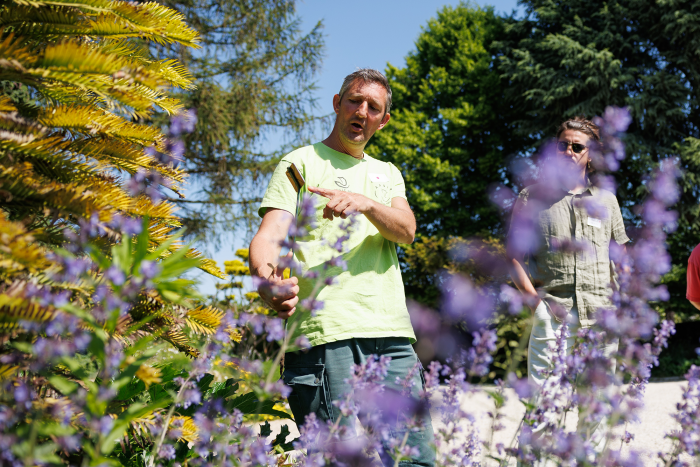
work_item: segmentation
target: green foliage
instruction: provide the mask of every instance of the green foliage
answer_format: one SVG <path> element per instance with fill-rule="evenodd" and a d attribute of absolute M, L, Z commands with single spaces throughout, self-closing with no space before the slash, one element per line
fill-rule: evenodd
<path fill-rule="evenodd" d="M 475 284 L 480 285 L 490 281 L 498 281 L 505 282 L 509 280 L 505 271 L 496 269 L 488 270 L 477 266 L 475 258 L 480 258 L 482 263 L 485 258 L 494 258 L 490 263 L 495 265 L 502 264 L 505 254 L 504 245 L 498 240 L 491 238 L 481 239 L 464 239 L 460 237 L 419 237 L 414 244 L 403 246 L 403 255 L 406 266 L 403 275 L 406 286 L 406 296 L 431 307 L 437 307 L 440 295 L 440 285 L 446 274 L 461 274 L 471 279 Z M 468 250 L 470 257 L 465 257 Z"/>
<path fill-rule="evenodd" d="M 229 426 L 237 416 L 253 421 L 262 416 L 290 419 L 290 415 L 276 406 L 278 396 L 259 384 L 260 376 L 247 374 L 221 358 L 236 346 L 234 335 L 238 331 L 225 324 L 222 311 L 196 306 L 199 298 L 190 281 L 179 278 L 182 274 L 197 266 L 201 260 L 185 257 L 187 249 L 181 249 L 158 263 L 156 274 L 145 272 L 168 246 L 167 242 L 150 252 L 148 231 L 144 229 L 135 240 L 125 233 L 107 256 L 93 244 L 84 245 L 93 267 L 74 281 L 82 292 L 66 303 L 53 302 L 51 324 L 16 327 L 4 340 L 0 350 L 4 362 L 15 362 L 12 366 L 0 366 L 0 402 L 6 407 L 17 407 L 2 423 L 4 440 L 16 440 L 8 451 L 27 466 L 40 462 L 55 465 L 153 465 L 164 439 L 175 447 L 176 462 L 183 463 L 202 454 L 189 446 L 204 437 L 205 444 L 209 442 L 209 435 L 200 435 L 203 425 L 194 421 L 194 414 L 207 412 L 207 417 Z M 228 430 L 215 435 L 219 443 L 249 443 Z M 171 307 L 152 314 L 142 296 L 156 302 L 166 298 Z M 201 361 L 192 361 L 178 353 L 166 352 L 166 340 L 194 358 L 205 352 Z M 68 267 L 81 259 L 66 250 L 56 250 Z M 46 299 L 45 294 L 35 294 L 25 299 L 34 304 Z M 282 452 L 289 447 L 281 437 L 272 444 Z M 115 279 L 114 271 L 125 273 L 123 279 Z M 218 330 L 217 340 L 205 338 Z M 217 374 L 204 373 L 204 367 Z M 272 364 L 266 367 L 273 376 Z M 215 359 L 222 363 L 211 367 Z M 221 418 L 234 415 L 232 421 Z"/>
<path fill-rule="evenodd" d="M 652 368 L 652 376 L 661 378 L 666 377 L 680 377 L 686 374 L 692 365 L 700 366 L 700 356 L 696 351 L 700 346 L 700 322 L 696 321 L 681 323 L 676 324 L 676 334 L 669 339 L 668 348 L 663 350 L 659 357 L 659 366 Z"/>
<path fill-rule="evenodd" d="M 526 308 L 519 315 L 511 315 L 506 313 L 496 316 L 493 325 L 496 329 L 497 338 L 496 351 L 493 355 L 493 362 L 488 378 L 492 380 L 506 378 L 508 374 L 513 373 L 519 378 L 526 378 L 528 374 L 527 365 L 527 351 L 532 321 L 532 312 Z"/>
<path fill-rule="evenodd" d="M 601 114 L 607 105 L 629 106 L 633 119 L 627 135 L 627 156 L 616 176 L 619 186 L 617 194 L 629 223 L 628 229 L 633 235 L 636 211 L 648 190 L 642 180 L 663 158 L 679 156 L 684 174 L 681 180 L 681 197 L 675 208 L 679 214 L 678 231 L 668 237 L 674 266 L 681 268 L 700 237 L 698 174 L 700 170 L 698 78 L 700 67 L 695 57 L 700 46 L 700 23 L 697 19 L 697 2 L 598 1 L 579 3 L 567 0 L 554 2 L 536 0 L 522 2 L 527 15 L 521 20 L 509 19 L 502 39 L 496 45 L 500 53 L 499 68 L 508 86 L 506 97 L 518 115 L 516 123 L 519 134 L 537 137 L 536 144 L 553 135 L 558 124 L 565 118 L 580 114 L 589 117 Z M 679 319 L 696 314 L 685 299 L 685 278 L 675 273 L 673 280 L 665 280 L 671 295 L 671 302 L 659 306 L 667 313 L 677 313 Z"/>
<path fill-rule="evenodd" d="M 464 4 L 455 7 L 446 7 L 439 11 L 436 18 L 430 20 L 416 42 L 416 49 L 406 57 L 406 68 L 399 68 L 389 65 L 386 71 L 392 87 L 394 104 L 389 125 L 375 135 L 367 151 L 397 165 L 405 178 L 408 200 L 416 216 L 419 234 L 469 237 L 497 233 L 501 226 L 499 214 L 488 200 L 489 185 L 496 182 L 509 183 L 506 175 L 507 157 L 520 150 L 527 138 L 515 137 L 512 123 L 514 119 L 509 105 L 503 97 L 506 84 L 494 69 L 492 42 L 503 34 L 503 22 L 490 8 L 482 9 Z"/>
<path fill-rule="evenodd" d="M 213 244 L 218 243 L 222 232 L 240 229 L 250 231 L 257 222 L 257 209 L 270 175 L 280 158 L 294 146 L 303 145 L 318 121 L 312 115 L 313 77 L 321 66 L 323 42 L 320 22 L 306 33 L 302 33 L 296 11 L 296 0 L 210 0 L 194 2 L 190 0 L 161 0 L 163 4 L 180 11 L 189 25 L 199 33 L 201 49 L 195 51 L 177 45 L 160 47 L 157 55 L 175 58 L 192 72 L 196 89 L 176 93 L 186 106 L 198 108 L 198 123 L 196 129 L 186 140 L 188 156 L 183 170 L 191 176 L 193 191 L 188 199 L 174 198 L 190 234 L 201 236 Z M 267 140 L 285 142 L 268 149 Z"/>

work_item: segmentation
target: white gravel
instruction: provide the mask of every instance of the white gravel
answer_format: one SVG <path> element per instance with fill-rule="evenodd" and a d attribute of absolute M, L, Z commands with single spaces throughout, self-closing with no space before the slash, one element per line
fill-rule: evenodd
<path fill-rule="evenodd" d="M 641 421 L 628 427 L 627 431 L 634 434 L 634 439 L 626 449 L 633 449 L 642 452 L 645 466 L 657 466 L 657 452 L 669 452 L 672 442 L 664 436 L 679 426 L 670 416 L 676 409 L 676 404 L 680 402 L 685 381 L 651 383 L 647 386 L 644 402 L 644 408 L 641 414 Z M 493 402 L 486 392 L 493 387 L 482 387 L 480 391 L 463 397 L 462 406 L 464 410 L 474 415 L 482 440 L 490 436 L 491 420 L 487 413 L 494 408 Z M 503 410 L 505 417 L 502 421 L 505 427 L 503 430 L 494 433 L 494 443 L 502 443 L 509 446 L 517 430 L 524 413 L 524 407 L 512 390 L 507 390 L 508 400 Z M 287 441 L 299 436 L 294 422 L 277 420 L 271 423 L 273 430 L 273 436 L 278 433 L 282 424 L 288 424 L 292 436 Z M 567 419 L 567 425 L 571 430 L 575 429 L 577 416 L 572 414 Z M 433 424 L 436 429 L 441 425 L 440 414 L 433 410 Z M 485 458 L 482 465 L 487 466 L 496 463 Z M 441 399 L 437 394 L 434 401 L 437 406 Z M 689 457 L 682 459 L 695 465 Z M 622 428 L 615 433 L 623 433 Z M 464 427 L 468 426 L 465 420 Z M 510 464 L 515 465 L 514 461 Z"/>

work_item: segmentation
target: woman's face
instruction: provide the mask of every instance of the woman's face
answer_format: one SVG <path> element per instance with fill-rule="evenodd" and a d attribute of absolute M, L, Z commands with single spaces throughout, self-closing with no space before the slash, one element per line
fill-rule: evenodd
<path fill-rule="evenodd" d="M 582 132 L 568 129 L 564 131 L 559 135 L 557 143 L 557 152 L 560 156 L 565 158 L 575 164 L 578 170 L 585 171 L 589 158 L 589 150 L 588 146 L 589 140 L 589 136 Z"/>

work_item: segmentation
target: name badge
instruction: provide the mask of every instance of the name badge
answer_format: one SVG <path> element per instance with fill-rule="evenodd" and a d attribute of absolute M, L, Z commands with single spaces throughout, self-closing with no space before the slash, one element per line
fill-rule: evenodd
<path fill-rule="evenodd" d="M 599 228 L 602 226 L 602 221 L 599 219 L 588 217 L 587 225 Z"/>
<path fill-rule="evenodd" d="M 380 183 L 389 182 L 388 178 L 385 174 L 381 174 L 369 173 L 369 179 L 374 183 Z"/>

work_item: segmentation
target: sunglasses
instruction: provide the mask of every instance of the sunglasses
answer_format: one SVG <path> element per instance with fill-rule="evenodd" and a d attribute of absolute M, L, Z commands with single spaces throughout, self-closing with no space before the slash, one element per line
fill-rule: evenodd
<path fill-rule="evenodd" d="M 571 143 L 563 141 L 559 141 L 557 144 L 557 150 L 561 152 L 566 152 L 569 145 L 571 145 L 572 150 L 575 154 L 579 154 L 584 151 L 587 147 L 586 145 L 578 143 Z"/>

